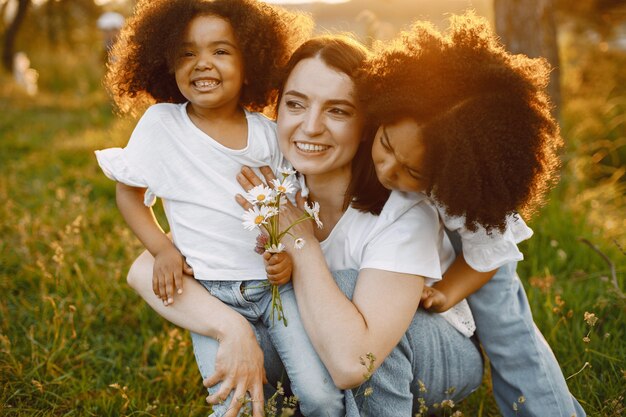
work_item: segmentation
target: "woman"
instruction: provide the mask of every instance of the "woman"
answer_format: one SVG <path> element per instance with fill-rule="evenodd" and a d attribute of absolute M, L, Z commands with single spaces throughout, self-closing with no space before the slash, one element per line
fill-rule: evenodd
<path fill-rule="evenodd" d="M 416 411 L 419 397 L 431 404 L 447 398 L 458 400 L 477 388 L 482 376 L 482 360 L 475 343 L 450 326 L 441 316 L 416 311 L 425 281 L 438 280 L 452 261 L 453 252 L 439 225 L 435 208 L 426 201 L 395 194 L 385 203 L 389 194 L 377 181 L 371 162 L 369 146 L 362 146 L 364 119 L 360 104 L 354 92 L 353 76 L 368 55 L 360 44 L 346 38 L 328 36 L 308 41 L 294 53 L 288 67 L 278 106 L 278 132 L 281 149 L 297 170 L 304 174 L 312 197 L 321 204 L 324 228 L 307 232 L 307 243 L 301 252 L 293 253 L 296 295 L 307 303 L 299 308 L 311 315 L 310 323 L 324 323 L 320 326 L 307 326 L 307 331 L 337 386 L 350 389 L 361 384 L 365 370 L 359 358 L 372 352 L 376 358 L 372 366 L 376 368 L 387 358 L 386 365 L 374 374 L 371 381 L 375 392 L 361 408 L 373 415 L 406 415 Z M 210 403 L 226 397 L 231 390 L 249 392 L 253 400 L 260 400 L 264 358 L 246 321 L 215 310 L 217 301 L 190 279 L 185 282 L 185 290 L 170 307 L 164 307 L 151 291 L 152 260 L 144 253 L 129 271 L 129 282 L 159 314 L 176 324 L 220 341 L 215 375 L 204 382 L 209 387 L 222 380 L 221 389 L 209 397 Z M 332 269 L 360 269 L 358 277 L 353 273 L 337 273 L 337 284 L 326 265 L 323 252 Z M 241 181 L 258 181 L 251 172 Z M 259 402 L 254 401 L 254 415 L 260 415 Z M 357 231 L 368 233 L 355 238 Z M 318 241 L 327 244 L 324 252 Z M 423 227 L 417 234 L 417 222 Z M 424 392 L 420 380 L 428 386 Z M 418 253 L 424 259 L 415 261 Z"/>

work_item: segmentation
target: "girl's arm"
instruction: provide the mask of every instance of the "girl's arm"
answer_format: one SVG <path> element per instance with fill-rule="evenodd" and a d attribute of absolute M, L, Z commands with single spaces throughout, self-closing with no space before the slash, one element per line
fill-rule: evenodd
<path fill-rule="evenodd" d="M 155 259 L 152 280 L 153 292 L 167 305 L 173 303 L 174 292 L 177 288 L 179 294 L 183 292 L 182 278 L 185 261 L 182 255 L 163 231 L 157 221 L 151 208 L 143 205 L 143 198 L 146 188 L 132 187 L 117 181 L 116 190 L 116 200 L 120 212 L 131 229 Z"/>
<path fill-rule="evenodd" d="M 446 311 L 464 299 L 478 290 L 491 279 L 497 270 L 485 272 L 478 272 L 468 265 L 462 254 L 459 254 L 453 263 L 444 275 L 442 280 L 434 284 L 432 288 L 427 291 L 427 295 L 422 295 L 423 308 L 440 313 Z"/>
<path fill-rule="evenodd" d="M 294 258 L 293 281 L 299 308 L 305 328 L 317 352 L 329 371 L 336 385 L 343 390 L 363 384 L 366 370 L 359 359 L 371 352 L 375 357 L 374 367 L 377 368 L 397 344 L 407 329 L 417 309 L 424 282 L 422 277 L 373 269 L 364 269 L 360 271 L 352 301 L 347 298 L 338 287 L 328 269 L 320 246 L 313 236 L 306 236 L 307 243 L 302 249 L 290 252 Z"/>

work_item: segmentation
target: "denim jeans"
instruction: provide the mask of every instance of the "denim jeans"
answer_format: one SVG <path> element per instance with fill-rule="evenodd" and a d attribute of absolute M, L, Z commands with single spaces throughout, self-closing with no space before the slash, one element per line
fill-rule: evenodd
<path fill-rule="evenodd" d="M 478 337 L 490 361 L 494 395 L 503 417 L 520 417 L 543 416 L 557 417 L 586 416 L 585 412 L 577 400 L 571 395 L 559 365 L 549 346 L 535 325 L 524 289 L 516 273 L 516 262 L 502 266 L 491 280 L 467 299 L 475 319 Z M 524 397 L 523 404 L 517 399 Z M 517 411 L 512 407 L 515 402 Z"/>
<path fill-rule="evenodd" d="M 433 405 L 449 398 L 456 402 L 464 398 L 480 386 L 483 373 L 483 363 L 481 354 L 476 343 L 456 330 L 440 315 L 418 310 L 405 334 L 399 343 L 373 374 L 370 380 L 360 387 L 346 393 L 346 410 L 348 416 L 377 417 L 411 416 L 419 411 L 420 399 L 434 412 Z M 351 298 L 355 287 L 358 273 L 352 270 L 333 272 L 335 280 L 345 295 Z M 372 394 L 368 396 L 364 395 L 366 388 L 373 388 Z"/>
<path fill-rule="evenodd" d="M 298 396 L 300 409 L 305 416 L 345 416 L 343 392 L 335 387 L 331 377 L 315 351 L 301 323 L 292 284 L 286 284 L 279 287 L 284 313 L 288 320 L 288 327 L 278 320 L 273 323 L 270 317 L 271 309 L 271 288 L 266 281 L 200 281 L 212 295 L 221 300 L 248 319 L 256 333 L 260 343 L 264 344 L 270 341 L 285 367 L 294 394 Z M 215 360 L 219 344 L 215 339 L 192 333 L 194 352 L 201 373 L 204 379 L 215 372 Z M 267 374 L 275 374 L 277 366 L 271 351 L 267 355 L 268 347 L 264 346 L 266 365 L 273 366 L 272 370 L 266 368 Z M 222 416 L 227 410 L 232 398 L 230 396 L 225 402 L 213 407 L 216 416 Z M 258 332 L 260 326 L 252 325 L 259 323 L 267 329 L 267 333 Z M 211 388 L 209 392 L 216 390 L 220 385 Z"/>

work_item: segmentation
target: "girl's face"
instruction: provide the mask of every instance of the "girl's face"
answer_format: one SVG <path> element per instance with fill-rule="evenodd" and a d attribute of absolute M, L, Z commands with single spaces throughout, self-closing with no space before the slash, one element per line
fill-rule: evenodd
<path fill-rule="evenodd" d="M 424 177 L 422 168 L 424 159 L 425 147 L 420 127 L 416 121 L 410 118 L 405 118 L 395 123 L 382 126 L 377 130 L 372 149 L 372 156 L 378 178 L 384 187 L 388 189 L 409 192 L 424 192 L 427 187 L 427 178 Z"/>
<path fill-rule="evenodd" d="M 190 101 L 195 110 L 209 110 L 237 108 L 244 79 L 243 61 L 241 52 L 230 23 L 221 17 L 210 15 L 194 17 L 189 24 L 175 64 L 175 76 L 178 87 L 185 98 Z"/>
<path fill-rule="evenodd" d="M 350 172 L 351 162 L 357 151 L 361 141 L 363 125 L 362 111 L 358 108 L 354 93 L 354 84 L 349 76 L 326 65 L 322 59 L 316 57 L 303 59 L 293 69 L 287 80 L 279 106 L 277 119 L 279 143 L 284 155 L 298 171 L 306 175 L 324 175 Z"/>

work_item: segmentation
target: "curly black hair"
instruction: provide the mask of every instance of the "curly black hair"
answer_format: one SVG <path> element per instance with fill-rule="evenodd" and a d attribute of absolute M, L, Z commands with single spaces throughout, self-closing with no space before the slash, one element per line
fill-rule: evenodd
<path fill-rule="evenodd" d="M 443 34 L 428 23 L 418 22 L 392 42 L 377 45 L 373 58 L 368 61 L 357 78 L 357 88 L 367 107 L 368 119 L 373 126 L 391 124 L 406 118 L 413 118 L 420 126 L 426 153 L 423 172 L 429 184 L 428 191 L 452 216 L 465 216 L 467 229 L 475 231 L 478 224 L 488 229 L 504 230 L 507 216 L 518 211 L 529 216 L 543 203 L 546 193 L 555 182 L 560 162 L 557 153 L 562 144 L 558 125 L 551 112 L 551 105 L 546 90 L 550 68 L 546 61 L 508 53 L 499 42 L 486 20 L 469 12 L 460 16 L 452 16 L 449 30 Z"/>
<path fill-rule="evenodd" d="M 256 0 L 140 0 L 137 5 L 134 14 L 128 20 L 111 52 L 105 83 L 121 113 L 134 113 L 139 103 L 169 102 L 182 103 L 186 101 L 177 86 L 173 69 L 176 57 L 189 24 L 194 17 L 210 15 L 222 17 L 230 22 L 242 52 L 246 83 L 243 88 L 240 100 L 240 105 L 258 112 L 275 101 L 278 70 L 287 62 L 293 50 L 310 35 L 313 23 L 310 17 Z"/>

